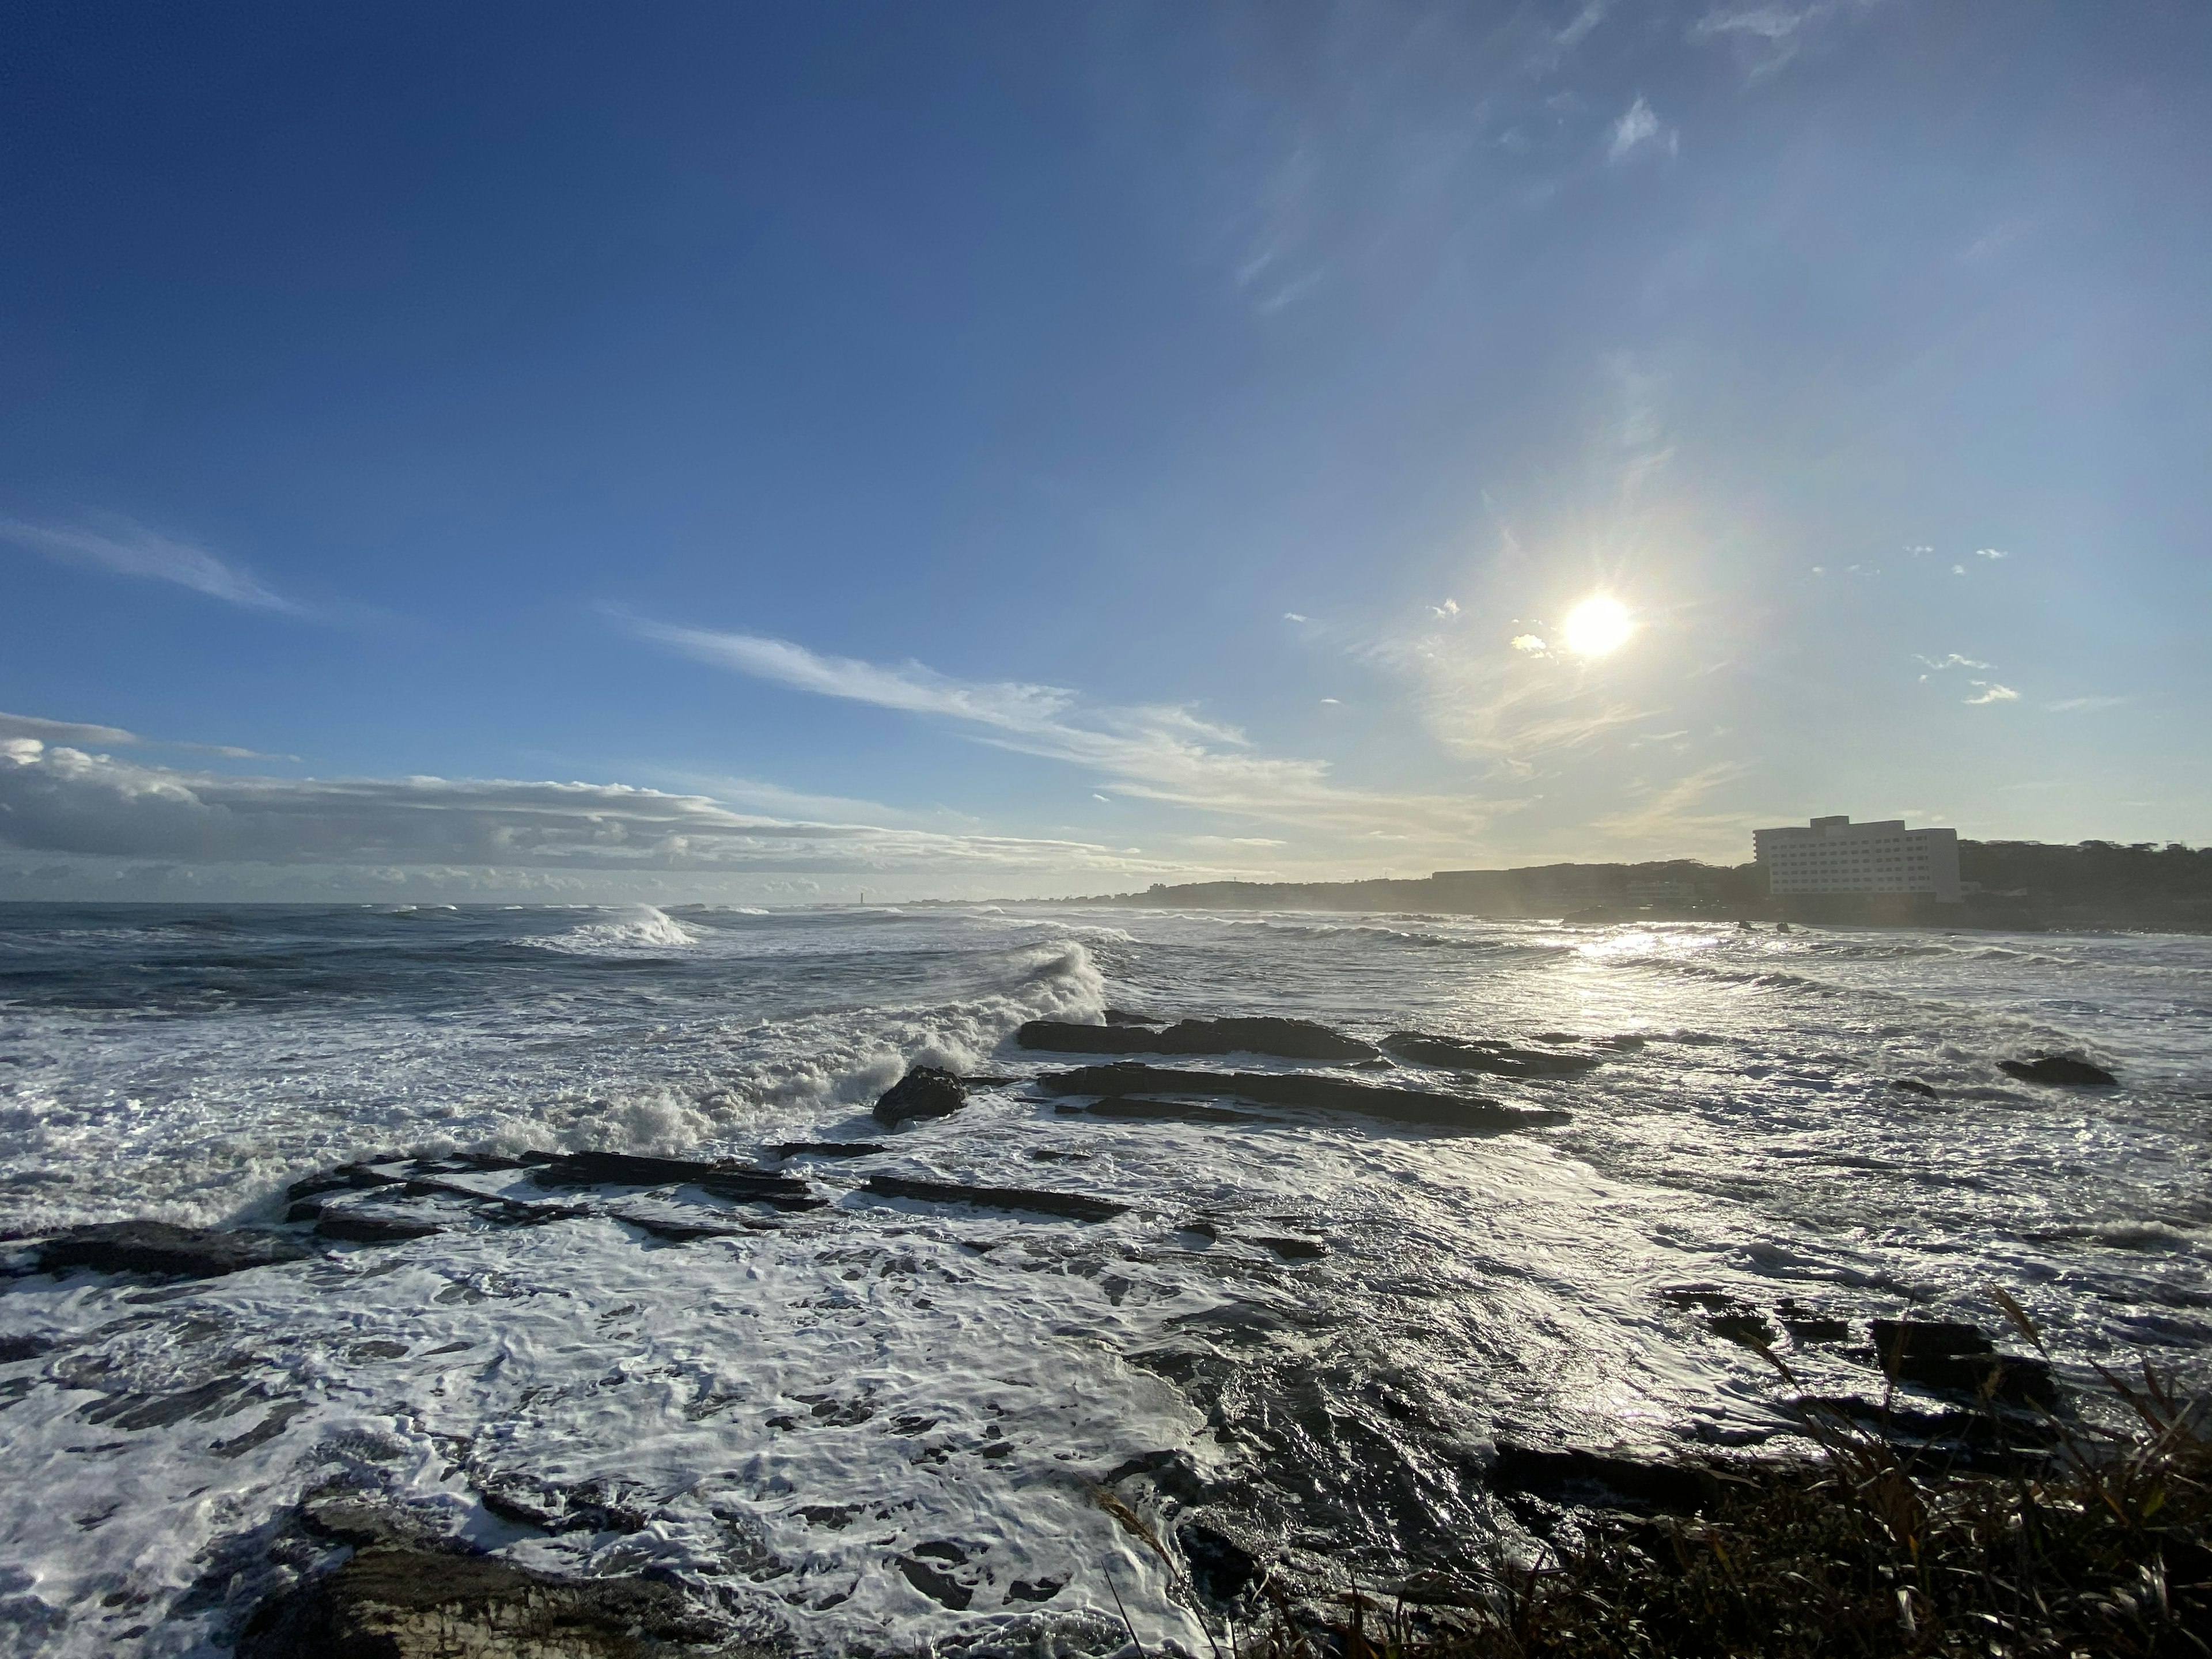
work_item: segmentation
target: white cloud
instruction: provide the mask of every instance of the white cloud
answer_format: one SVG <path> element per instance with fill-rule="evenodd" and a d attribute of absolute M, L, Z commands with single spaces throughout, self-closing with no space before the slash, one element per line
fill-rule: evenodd
<path fill-rule="evenodd" d="M 1307 617 L 1295 612 L 1285 612 L 1284 620 L 1295 623 L 1305 623 L 1310 619 Z"/>
<path fill-rule="evenodd" d="M 2050 712 L 2091 712 L 2128 705 L 2136 701 L 2133 696 L 2080 696 L 2055 702 L 2045 706 Z"/>
<path fill-rule="evenodd" d="M 791 641 L 741 634 L 723 634 L 624 618 L 638 635 L 714 665 L 818 694 L 967 724 L 988 744 L 1085 768 L 1115 793 L 1207 811 L 1298 822 L 1307 827 L 1362 832 L 1378 818 L 1412 819 L 1444 837 L 1465 836 L 1483 823 L 1487 804 L 1466 798 L 1374 793 L 1334 783 L 1326 761 L 1254 756 L 1243 732 L 1176 706 L 1090 707 L 1068 690 L 1013 682 L 984 683 L 956 680 L 915 662 L 892 667 L 817 653 Z"/>
<path fill-rule="evenodd" d="M 131 746 L 142 744 L 145 740 L 125 729 L 103 725 L 54 720 L 0 712 L 0 738 L 79 745 Z"/>
<path fill-rule="evenodd" d="M 1513 649 L 1528 654 L 1542 653 L 1549 649 L 1547 643 L 1541 637 L 1530 634 L 1523 634 L 1513 637 L 1510 642 Z"/>
<path fill-rule="evenodd" d="M 1969 683 L 1978 688 L 1977 694 L 1965 700 L 1968 705 L 1978 705 L 2018 700 L 2020 693 L 1998 683 L 1978 680 L 1973 680 Z"/>
<path fill-rule="evenodd" d="M 1749 78 L 1755 80 L 1780 70 L 1810 46 L 1820 29 L 1832 18 L 1860 15 L 1871 10 L 1879 0 L 1810 0 L 1805 3 L 1775 3 L 1766 0 L 1747 4 L 1721 4 L 1707 13 L 1689 32 L 1692 40 L 1717 40 L 1729 45 Z"/>
<path fill-rule="evenodd" d="M 2001 550 L 1985 548 L 1976 550 L 1976 556 L 1993 561 L 2002 560 L 2011 556 L 2008 551 Z"/>
<path fill-rule="evenodd" d="M 135 763 L 21 737 L 0 743 L 0 850 L 93 860 L 157 860 L 183 865 L 344 866 L 606 873 L 677 872 L 705 874 L 918 872 L 944 874 L 1091 870 L 1133 875 L 1177 870 L 1075 841 L 935 832 L 878 825 L 799 822 L 736 811 L 713 798 L 611 784 L 422 777 L 323 780 L 227 775 Z"/>
<path fill-rule="evenodd" d="M 226 562 L 196 544 L 160 534 L 119 516 L 100 515 L 91 526 L 39 525 L 12 519 L 0 519 L 0 538 L 62 562 L 89 565 L 130 575 L 168 581 L 245 608 L 303 617 L 312 614 L 307 608 L 275 592 L 242 567 Z"/>
<path fill-rule="evenodd" d="M 1614 124 L 1607 157 L 1610 162 L 1620 162 L 1641 145 L 1663 141 L 1671 154 L 1677 146 L 1677 137 L 1671 130 L 1664 129 L 1646 100 L 1640 94 Z"/>
<path fill-rule="evenodd" d="M 1989 663 L 1969 658 L 1954 652 L 1941 659 L 1917 655 L 1915 659 L 1931 671 L 1939 672 L 1954 667 L 1961 667 L 1987 670 L 1993 666 Z"/>

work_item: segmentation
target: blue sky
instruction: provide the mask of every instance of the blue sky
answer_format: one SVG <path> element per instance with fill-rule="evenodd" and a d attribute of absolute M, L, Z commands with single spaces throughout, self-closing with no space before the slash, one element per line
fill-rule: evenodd
<path fill-rule="evenodd" d="M 1750 828 L 1832 811 L 1954 824 L 1972 836 L 2212 841 L 2205 741 L 2212 416 L 2212 11 L 2188 3 L 2063 8 L 1987 0 L 1743 0 L 1427 5 L 21 6 L 11 14 L 0 156 L 0 895 L 807 899 L 1093 892 L 1206 876 L 1334 877 L 1571 859 L 1748 856 Z M 1603 656 L 1569 649 L 1565 617 L 1596 593 L 1626 606 L 1633 631 Z"/>

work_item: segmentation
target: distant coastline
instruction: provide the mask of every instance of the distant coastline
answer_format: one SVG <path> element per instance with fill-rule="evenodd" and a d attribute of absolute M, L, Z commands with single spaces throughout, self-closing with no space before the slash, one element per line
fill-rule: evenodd
<path fill-rule="evenodd" d="M 1960 841 L 1961 902 L 1940 904 L 1923 894 L 1771 896 L 1758 863 L 1724 866 L 1684 860 L 1625 863 L 1565 863 L 1504 869 L 1438 872 L 1428 877 L 1322 883 L 1215 882 L 1154 885 L 1143 891 L 1004 903 L 1053 902 L 1178 908 L 1405 911 L 1499 918 L 1556 918 L 1595 924 L 1638 920 L 1750 921 L 1905 927 L 1947 926 L 2008 930 L 2069 928 L 2212 933 L 2212 848 L 2085 842 L 2075 845 Z"/>

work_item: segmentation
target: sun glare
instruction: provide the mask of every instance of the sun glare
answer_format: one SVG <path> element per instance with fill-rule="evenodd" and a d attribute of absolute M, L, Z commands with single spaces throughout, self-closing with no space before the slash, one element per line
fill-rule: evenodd
<path fill-rule="evenodd" d="M 1570 650 L 1582 656 L 1596 657 L 1611 653 L 1626 641 L 1633 627 L 1628 611 L 1619 600 L 1601 594 L 1583 601 L 1566 617 L 1564 626 L 1565 641 Z"/>

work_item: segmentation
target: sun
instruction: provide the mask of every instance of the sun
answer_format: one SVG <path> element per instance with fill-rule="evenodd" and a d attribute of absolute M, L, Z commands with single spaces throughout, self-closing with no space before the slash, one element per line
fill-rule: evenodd
<path fill-rule="evenodd" d="M 1570 650 L 1586 658 L 1608 654 L 1625 642 L 1634 629 L 1628 610 L 1618 600 L 1604 594 L 1585 599 L 1566 617 L 1564 626 L 1565 642 Z"/>

